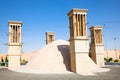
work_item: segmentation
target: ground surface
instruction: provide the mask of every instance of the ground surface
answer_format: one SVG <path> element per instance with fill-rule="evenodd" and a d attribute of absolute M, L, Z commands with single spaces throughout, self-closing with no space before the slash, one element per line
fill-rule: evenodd
<path fill-rule="evenodd" d="M 11 71 L 5 68 L 1 68 L 0 71 L 0 80 L 120 80 L 120 66 L 109 66 L 110 69 L 112 69 L 108 72 L 101 73 L 97 73 L 97 75 L 91 76 L 85 76 L 77 74 L 72 73 L 74 74 L 34 74 L 20 73 Z"/>

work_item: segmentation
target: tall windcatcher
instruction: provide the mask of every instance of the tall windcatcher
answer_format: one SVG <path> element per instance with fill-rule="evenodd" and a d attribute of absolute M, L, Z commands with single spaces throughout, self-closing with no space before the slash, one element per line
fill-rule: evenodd
<path fill-rule="evenodd" d="M 70 48 L 71 64 L 71 71 L 78 73 L 82 70 L 84 65 L 85 65 L 84 62 L 84 55 L 85 57 L 87 56 L 88 58 L 89 48 L 88 39 L 86 31 L 86 19 L 87 11 L 89 10 L 85 9 L 72 9 L 68 14 L 69 18 L 70 32 Z"/>
<path fill-rule="evenodd" d="M 102 39 L 102 27 L 100 26 L 94 26 L 90 28 L 91 36 L 90 50 L 90 56 L 96 64 L 100 67 L 104 67 L 104 47 Z"/>
<path fill-rule="evenodd" d="M 9 35 L 8 50 L 8 56 L 9 60 L 8 67 L 11 68 L 19 68 L 20 67 L 20 63 L 21 49 L 22 45 L 21 40 L 21 34 L 22 22 L 14 21 L 10 21 L 8 22 L 9 26 Z"/>

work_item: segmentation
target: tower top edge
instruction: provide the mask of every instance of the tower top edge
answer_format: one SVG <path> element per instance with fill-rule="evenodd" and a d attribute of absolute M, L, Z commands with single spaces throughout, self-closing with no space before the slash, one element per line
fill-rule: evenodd
<path fill-rule="evenodd" d="M 22 24 L 22 21 L 15 21 L 9 20 L 8 23 L 11 24 Z"/>
<path fill-rule="evenodd" d="M 88 11 L 88 9 L 84 9 L 74 8 L 73 9 L 69 11 L 68 16 L 71 14 L 74 14 L 74 12 L 79 13 L 87 13 Z"/>
<path fill-rule="evenodd" d="M 71 9 L 74 10 L 78 10 L 83 11 L 81 10 L 85 11 L 88 11 L 88 9 L 84 9 L 76 8 Z"/>
<path fill-rule="evenodd" d="M 100 26 L 93 26 L 88 29 L 102 29 L 104 27 Z"/>
<path fill-rule="evenodd" d="M 47 32 L 44 34 L 54 34 L 54 32 Z"/>

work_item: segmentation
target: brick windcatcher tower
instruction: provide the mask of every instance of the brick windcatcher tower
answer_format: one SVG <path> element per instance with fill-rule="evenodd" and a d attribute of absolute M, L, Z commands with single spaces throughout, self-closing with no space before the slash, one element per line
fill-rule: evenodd
<path fill-rule="evenodd" d="M 100 26 L 94 26 L 90 28 L 91 36 L 90 50 L 90 56 L 95 63 L 100 67 L 104 67 L 104 45 L 102 39 L 102 27 Z"/>
<path fill-rule="evenodd" d="M 84 58 L 83 60 L 84 56 L 88 56 L 89 51 L 89 47 L 87 34 L 86 31 L 87 33 L 86 28 L 86 19 L 87 11 L 89 10 L 85 9 L 72 9 L 68 14 L 69 18 L 70 32 L 70 49 L 71 65 L 71 71 L 77 73 L 78 73 L 82 70 L 79 68 L 83 68 L 81 65 L 85 66 L 84 65 Z"/>
<path fill-rule="evenodd" d="M 46 45 L 54 41 L 55 39 L 54 40 L 55 36 L 54 38 L 54 32 L 46 32 Z"/>
<path fill-rule="evenodd" d="M 8 50 L 8 59 L 9 57 L 8 68 L 12 69 L 10 68 L 19 68 L 20 67 L 20 63 L 21 49 L 22 45 L 21 40 L 21 34 L 22 22 L 12 21 L 10 21 L 8 22 L 9 26 L 9 35 Z"/>

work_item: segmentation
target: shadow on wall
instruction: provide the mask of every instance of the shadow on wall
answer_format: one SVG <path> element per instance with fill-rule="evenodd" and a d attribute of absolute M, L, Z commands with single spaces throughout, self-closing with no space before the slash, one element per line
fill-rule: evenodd
<path fill-rule="evenodd" d="M 70 71 L 71 67 L 70 66 L 70 46 L 68 45 L 59 45 L 57 46 L 59 51 L 60 51 L 62 56 L 63 56 L 63 61 L 65 65 L 67 70 Z"/>

